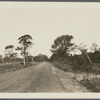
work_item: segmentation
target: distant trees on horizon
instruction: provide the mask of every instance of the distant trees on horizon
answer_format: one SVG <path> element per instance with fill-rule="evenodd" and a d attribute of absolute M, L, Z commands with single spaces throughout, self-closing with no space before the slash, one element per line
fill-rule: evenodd
<path fill-rule="evenodd" d="M 31 55 L 30 56 L 29 50 L 30 46 L 31 48 L 33 44 L 32 40 L 34 40 L 31 38 L 33 37 L 27 34 L 26 34 L 22 36 L 21 35 L 18 39 L 18 44 L 20 45 L 16 47 L 15 50 L 17 50 L 21 52 L 20 54 L 23 58 L 23 65 L 26 65 L 26 63 L 31 62 L 34 60 L 35 61 L 48 61 L 48 57 L 47 56 L 42 54 L 40 56 L 40 54 L 34 57 Z M 16 60 L 17 61 L 22 61 L 22 58 L 18 58 L 18 54 L 12 51 L 14 51 L 14 45 L 7 45 L 5 48 L 4 57 L 3 59 L 2 54 L 0 60 L 2 62 L 12 62 Z"/>
<path fill-rule="evenodd" d="M 72 41 L 74 37 L 71 35 L 64 35 L 60 36 L 55 39 L 53 45 L 52 43 L 50 51 L 52 52 L 51 58 L 50 56 L 50 60 L 46 55 L 42 54 L 40 54 L 34 57 L 34 56 L 29 53 L 29 48 L 32 47 L 33 44 L 32 39 L 33 41 L 32 36 L 28 35 L 30 34 L 26 34 L 24 35 L 19 37 L 18 40 L 18 45 L 16 49 L 15 50 L 18 50 L 22 53 L 20 53 L 23 58 L 18 58 L 18 55 L 15 51 L 14 53 L 14 45 L 9 45 L 5 46 L 5 50 L 4 54 L 5 52 L 4 59 L 1 55 L 0 58 L 0 62 L 7 62 L 18 61 L 22 61 L 23 59 L 23 65 L 26 65 L 27 62 L 38 61 L 51 61 L 60 59 L 64 59 L 63 58 L 68 60 L 69 58 L 69 62 L 75 61 L 73 62 L 76 63 L 77 66 L 79 63 L 79 67 L 81 62 L 81 64 L 86 63 L 100 63 L 100 49 L 96 43 L 93 43 L 90 49 L 90 51 L 89 53 L 87 47 L 86 49 L 86 44 L 80 43 L 82 44 L 78 45 L 74 43 L 72 43 Z M 77 54 L 71 55 L 71 52 L 75 52 L 80 50 L 81 54 Z M 72 59 L 74 60 L 71 60 Z"/>

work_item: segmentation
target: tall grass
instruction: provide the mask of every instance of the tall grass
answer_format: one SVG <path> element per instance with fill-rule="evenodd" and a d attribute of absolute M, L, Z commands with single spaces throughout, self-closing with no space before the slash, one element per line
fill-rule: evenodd
<path fill-rule="evenodd" d="M 33 63 L 28 63 L 24 66 L 23 64 L 19 63 L 3 63 L 5 64 L 0 64 L 0 73 L 7 72 L 15 71 L 16 70 L 24 68 L 29 67 L 33 65 Z"/>

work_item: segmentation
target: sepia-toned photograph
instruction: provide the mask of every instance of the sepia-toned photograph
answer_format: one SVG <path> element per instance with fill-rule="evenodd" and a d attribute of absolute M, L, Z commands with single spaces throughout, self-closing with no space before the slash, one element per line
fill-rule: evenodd
<path fill-rule="evenodd" d="M 100 93 L 100 3 L 87 3 L 65 2 L 0 2 L 0 93 Z"/>

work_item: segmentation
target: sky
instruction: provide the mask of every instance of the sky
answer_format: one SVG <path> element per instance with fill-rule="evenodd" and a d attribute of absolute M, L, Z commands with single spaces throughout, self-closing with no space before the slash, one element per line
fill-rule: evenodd
<path fill-rule="evenodd" d="M 59 36 L 64 35 L 72 35 L 74 38 L 72 42 L 78 44 L 79 44 L 83 42 L 88 45 L 86 46 L 89 48 L 92 44 L 94 42 L 100 46 L 100 3 L 82 3 L 60 2 L 0 2 L 0 54 L 3 54 L 5 49 L 5 46 L 10 45 L 15 45 L 15 48 L 18 44 L 18 38 L 23 35 L 28 34 L 32 36 L 34 45 L 30 49 L 30 53 L 34 56 L 35 56 L 41 53 L 46 55 L 49 57 L 50 57 L 52 53 L 50 52 L 51 46 L 52 45 L 54 40 Z"/>

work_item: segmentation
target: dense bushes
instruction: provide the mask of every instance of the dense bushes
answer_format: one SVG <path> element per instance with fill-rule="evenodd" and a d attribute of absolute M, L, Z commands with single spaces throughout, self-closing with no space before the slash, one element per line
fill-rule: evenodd
<path fill-rule="evenodd" d="M 69 65 L 63 62 L 55 61 L 53 62 L 54 66 L 55 66 L 64 71 L 72 71 L 72 66 Z"/>
<path fill-rule="evenodd" d="M 99 67 L 97 68 L 93 68 L 95 67 L 94 64 L 95 63 L 100 63 L 100 48 L 97 47 L 99 46 L 95 44 L 97 43 L 93 43 L 91 48 L 89 49 L 91 50 L 88 50 L 87 46 L 86 48 L 87 45 L 83 43 L 79 44 L 81 45 L 76 45 L 75 43 L 71 43 L 71 41 L 73 38 L 73 36 L 67 35 L 63 35 L 59 37 L 54 40 L 54 42 L 51 47 L 51 52 L 53 53 L 50 59 L 51 62 L 54 62 L 55 65 L 61 69 L 65 71 L 69 69 L 70 68 L 66 68 L 70 66 L 72 67 L 70 69 L 74 71 L 90 72 L 94 72 L 92 71 L 96 72 Z M 82 54 L 72 56 L 71 53 L 72 51 L 73 53 L 76 52 L 78 51 Z M 89 52 L 87 51 L 91 51 Z"/>
<path fill-rule="evenodd" d="M 91 59 L 93 63 L 100 63 L 100 51 L 96 51 L 92 53 L 90 51 L 88 54 Z"/>
<path fill-rule="evenodd" d="M 33 58 L 34 60 L 34 61 L 38 62 L 49 61 L 49 59 L 46 55 L 40 54 L 38 55 Z"/>
<path fill-rule="evenodd" d="M 91 69 L 91 65 L 88 60 L 81 57 L 81 55 L 70 56 L 66 57 L 67 56 L 61 57 L 60 55 L 60 58 L 58 55 L 54 57 L 53 55 L 51 60 L 55 65 L 56 66 L 61 69 L 65 71 L 82 71 L 87 72 L 91 71 L 92 67 Z"/>

